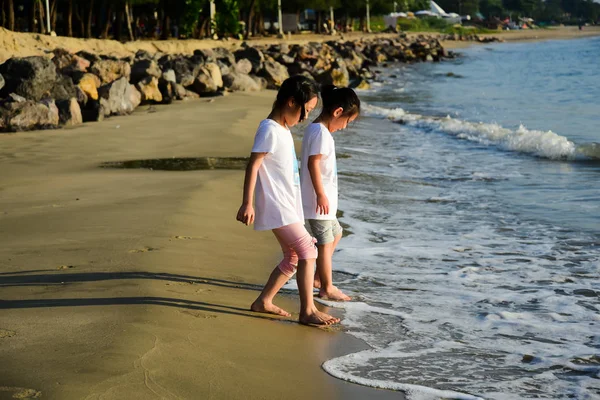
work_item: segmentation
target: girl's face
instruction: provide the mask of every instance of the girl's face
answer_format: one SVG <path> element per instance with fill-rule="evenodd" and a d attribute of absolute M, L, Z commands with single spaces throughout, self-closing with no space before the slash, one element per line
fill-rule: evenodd
<path fill-rule="evenodd" d="M 289 112 L 285 119 L 286 119 L 286 123 L 289 128 L 295 125 L 299 122 L 301 115 L 302 105 L 298 106 L 292 98 L 288 102 L 288 108 Z M 314 109 L 317 105 L 318 101 L 318 97 L 314 97 L 303 105 L 305 110 L 305 119 Z"/>
<path fill-rule="evenodd" d="M 343 115 L 343 109 L 339 106 L 334 112 L 331 119 L 328 124 L 328 128 L 331 133 L 335 132 L 339 130 L 345 129 L 349 123 L 353 121 L 357 118 L 358 114 L 349 115 Z"/>

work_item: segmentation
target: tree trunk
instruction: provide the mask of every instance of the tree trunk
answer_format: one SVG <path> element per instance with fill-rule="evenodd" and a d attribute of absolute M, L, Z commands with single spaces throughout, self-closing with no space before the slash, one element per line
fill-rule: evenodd
<path fill-rule="evenodd" d="M 89 3 L 89 7 L 87 21 L 87 26 L 86 37 L 88 38 L 92 38 L 92 20 L 94 5 L 94 0 L 90 0 Z"/>
<path fill-rule="evenodd" d="M 254 9 L 256 1 L 257 0 L 251 0 L 250 5 L 247 16 L 245 38 L 248 39 L 252 30 L 252 19 L 254 15 Z"/>
<path fill-rule="evenodd" d="M 56 32 L 56 28 L 57 14 L 57 8 L 58 0 L 54 0 L 51 5 L 51 27 L 52 31 Z"/>
<path fill-rule="evenodd" d="M 68 6 L 67 17 L 67 36 L 72 37 L 73 35 L 72 23 L 73 13 L 73 0 L 69 0 Z"/>
<path fill-rule="evenodd" d="M 82 9 L 80 14 L 80 8 L 81 10 L 80 4 L 76 3 L 75 4 L 75 15 L 76 17 L 79 22 L 79 37 L 83 37 L 85 36 L 85 32 L 84 21 L 82 17 L 82 13 L 83 11 Z"/>
<path fill-rule="evenodd" d="M 132 30 L 131 20 L 130 9 L 128 1 L 125 1 L 125 13 L 126 17 L 127 27 L 129 34 L 130 41 L 134 41 L 134 34 Z"/>
<path fill-rule="evenodd" d="M 41 0 L 38 0 L 37 3 L 39 14 L 39 19 L 40 33 L 44 34 L 46 31 L 45 26 L 45 8 Z"/>
<path fill-rule="evenodd" d="M 321 11 L 316 11 L 317 15 L 317 20 L 316 24 L 317 24 L 316 28 L 316 32 L 317 34 L 321 34 L 322 32 L 322 15 Z"/>
<path fill-rule="evenodd" d="M 102 38 L 107 39 L 109 35 L 109 30 L 112 24 L 112 4 L 109 4 L 105 23 L 102 34 Z"/>

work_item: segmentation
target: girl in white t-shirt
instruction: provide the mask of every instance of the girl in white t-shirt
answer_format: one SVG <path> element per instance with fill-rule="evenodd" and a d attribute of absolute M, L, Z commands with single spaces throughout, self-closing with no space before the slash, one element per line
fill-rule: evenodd
<path fill-rule="evenodd" d="M 317 239 L 318 254 L 316 271 L 314 279 L 314 286 L 320 289 L 318 297 L 341 301 L 348 301 L 352 299 L 332 284 L 332 257 L 336 247 L 342 236 L 342 228 L 339 223 L 336 216 L 338 208 L 338 182 L 335 144 L 332 133 L 346 128 L 348 123 L 357 118 L 360 112 L 360 100 L 354 91 L 349 88 L 338 88 L 331 85 L 323 88 L 321 94 L 323 109 L 319 117 L 305 129 L 302 147 L 301 191 L 302 195 L 303 210 L 309 232 Z"/>
<path fill-rule="evenodd" d="M 304 218 L 301 201 L 299 169 L 292 136 L 289 128 L 301 121 L 316 107 L 318 100 L 318 90 L 315 82 L 303 76 L 295 76 L 284 81 L 278 93 L 272 110 L 267 119 L 261 122 L 256 133 L 254 143 L 245 176 L 243 202 L 237 214 L 237 220 L 247 225 L 254 223 L 255 230 L 272 230 L 282 248 L 284 258 L 271 274 L 267 283 L 259 296 L 251 306 L 252 311 L 269 313 L 284 316 L 291 316 L 288 312 L 274 305 L 273 298 L 282 287 L 296 271 L 301 304 L 299 321 L 304 324 L 315 325 L 327 325 L 339 322 L 338 319 L 317 310 L 313 300 L 314 268 L 317 252 L 314 240 L 304 226 Z"/>

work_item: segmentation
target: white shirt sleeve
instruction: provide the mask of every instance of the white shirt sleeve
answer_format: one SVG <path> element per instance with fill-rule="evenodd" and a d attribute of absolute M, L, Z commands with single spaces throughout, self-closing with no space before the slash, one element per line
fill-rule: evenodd
<path fill-rule="evenodd" d="M 313 136 L 309 148 L 309 156 L 318 155 L 323 155 L 326 159 L 331 150 L 331 144 L 327 133 L 323 129 L 319 129 Z"/>
<path fill-rule="evenodd" d="M 268 126 L 261 125 L 257 131 L 255 137 L 253 146 L 251 152 L 254 153 L 271 153 L 275 152 L 277 139 L 276 132 Z"/>

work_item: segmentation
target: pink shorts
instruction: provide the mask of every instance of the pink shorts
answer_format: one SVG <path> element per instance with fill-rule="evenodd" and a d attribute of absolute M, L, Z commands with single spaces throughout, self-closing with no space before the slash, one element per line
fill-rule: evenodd
<path fill-rule="evenodd" d="M 317 253 L 316 240 L 307 231 L 303 223 L 298 222 L 272 230 L 275 236 L 281 245 L 284 257 L 278 267 L 284 275 L 291 277 L 295 274 L 299 260 L 308 260 L 317 258 Z"/>

